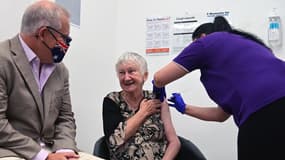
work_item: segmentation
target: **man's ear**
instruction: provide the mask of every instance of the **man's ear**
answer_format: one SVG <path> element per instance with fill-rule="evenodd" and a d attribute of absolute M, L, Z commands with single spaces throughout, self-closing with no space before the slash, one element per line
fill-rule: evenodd
<path fill-rule="evenodd" d="M 45 35 L 46 27 L 40 27 L 37 32 L 37 35 L 36 36 L 41 39 L 43 39 L 44 35 Z"/>

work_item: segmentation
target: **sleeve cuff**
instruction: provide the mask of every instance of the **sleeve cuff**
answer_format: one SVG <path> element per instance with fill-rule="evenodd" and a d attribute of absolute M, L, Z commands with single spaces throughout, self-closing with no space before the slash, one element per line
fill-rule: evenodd
<path fill-rule="evenodd" d="M 32 160 L 47 160 L 45 159 L 49 156 L 48 155 L 50 152 L 46 150 L 42 149 L 40 151 Z"/>

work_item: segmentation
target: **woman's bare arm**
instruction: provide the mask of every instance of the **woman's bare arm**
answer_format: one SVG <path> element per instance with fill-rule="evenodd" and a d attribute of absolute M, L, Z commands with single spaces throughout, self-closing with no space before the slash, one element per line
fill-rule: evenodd
<path fill-rule="evenodd" d="M 179 151 L 181 145 L 176 133 L 172 122 L 170 113 L 168 105 L 165 100 L 162 104 L 161 111 L 161 118 L 164 124 L 165 130 L 165 134 L 167 138 L 168 142 L 168 145 L 165 154 L 163 158 L 163 160 L 167 160 L 174 159 Z"/>

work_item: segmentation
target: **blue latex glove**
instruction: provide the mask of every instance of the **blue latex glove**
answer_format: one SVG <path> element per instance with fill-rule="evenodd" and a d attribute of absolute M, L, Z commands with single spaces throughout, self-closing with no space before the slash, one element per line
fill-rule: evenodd
<path fill-rule="evenodd" d="M 171 107 L 175 107 L 177 111 L 178 111 L 183 114 L 185 113 L 186 104 L 185 103 L 180 93 L 172 93 L 172 96 L 168 99 L 169 103 L 168 103 Z"/>
<path fill-rule="evenodd" d="M 161 87 L 161 88 L 155 86 L 154 84 L 154 80 L 152 80 L 153 88 L 153 93 L 158 100 L 159 98 L 162 103 L 166 97 L 166 94 L 165 87 Z"/>

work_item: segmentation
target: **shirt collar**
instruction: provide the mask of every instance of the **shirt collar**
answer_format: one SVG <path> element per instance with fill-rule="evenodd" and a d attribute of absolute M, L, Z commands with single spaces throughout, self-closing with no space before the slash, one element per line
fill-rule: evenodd
<path fill-rule="evenodd" d="M 35 58 L 39 58 L 37 56 L 32 50 L 24 41 L 21 37 L 19 34 L 19 36 L 20 42 L 28 59 L 29 62 L 32 62 Z"/>

